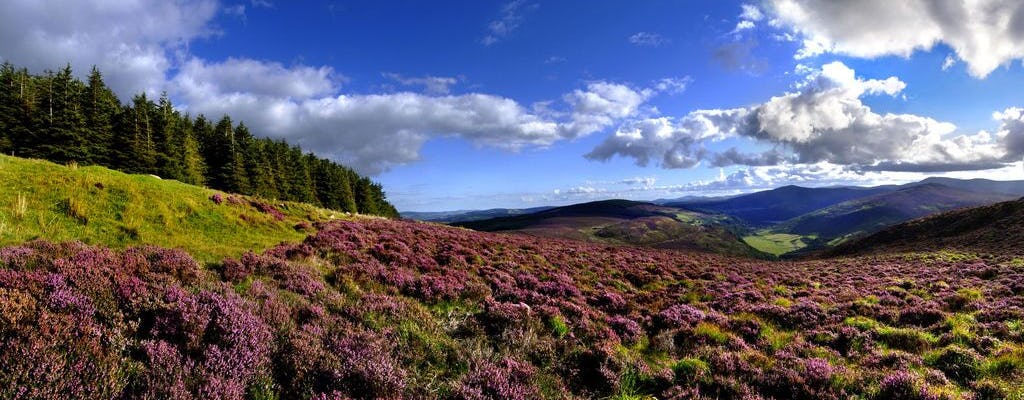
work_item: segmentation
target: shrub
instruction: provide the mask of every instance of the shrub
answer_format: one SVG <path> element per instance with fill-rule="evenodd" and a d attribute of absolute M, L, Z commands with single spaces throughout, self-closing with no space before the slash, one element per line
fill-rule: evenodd
<path fill-rule="evenodd" d="M 880 341 L 892 348 L 903 350 L 914 353 L 919 353 L 926 350 L 938 341 L 934 336 L 928 333 L 908 328 L 880 327 L 876 331 Z"/>
<path fill-rule="evenodd" d="M 927 363 L 933 367 L 943 372 L 949 378 L 961 384 L 966 384 L 976 379 L 980 369 L 980 356 L 972 350 L 966 349 L 956 346 L 949 346 L 928 355 L 925 359 Z"/>
<path fill-rule="evenodd" d="M 875 397 L 876 399 L 881 400 L 899 399 L 904 400 L 931 400 L 936 398 L 928 392 L 927 388 L 921 379 L 909 372 L 902 371 L 886 376 L 880 383 L 879 390 Z"/>

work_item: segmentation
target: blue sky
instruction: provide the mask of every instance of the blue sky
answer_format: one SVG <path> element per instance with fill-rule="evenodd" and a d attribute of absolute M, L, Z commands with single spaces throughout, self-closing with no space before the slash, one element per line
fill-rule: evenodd
<path fill-rule="evenodd" d="M 1015 1 L 947 2 L 937 7 L 879 1 L 836 3 L 810 0 L 591 2 L 539 1 L 457 1 L 447 2 L 204 0 L 114 2 L 13 0 L 0 6 L 0 58 L 39 71 L 71 62 L 81 74 L 96 63 L 123 99 L 138 91 L 168 92 L 179 107 L 216 116 L 225 113 L 248 123 L 255 134 L 282 138 L 349 165 L 381 182 L 399 210 L 418 211 L 556 205 L 610 197 L 647 199 L 743 192 L 796 183 L 810 186 L 904 182 L 931 175 L 1024 179 L 1024 120 L 1020 87 L 1024 49 L 1024 6 Z"/>

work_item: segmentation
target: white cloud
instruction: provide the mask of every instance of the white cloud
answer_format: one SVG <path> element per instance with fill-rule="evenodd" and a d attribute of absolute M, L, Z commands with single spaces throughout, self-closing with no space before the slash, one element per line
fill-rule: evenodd
<path fill-rule="evenodd" d="M 795 86 L 798 90 L 774 97 L 755 106 L 721 110 L 696 110 L 680 118 L 660 117 L 628 121 L 585 157 L 595 160 L 607 160 L 615 156 L 633 158 L 639 166 L 655 162 L 664 168 L 691 168 L 707 160 L 712 166 L 743 165 L 769 165 L 787 163 L 811 164 L 825 162 L 853 167 L 862 170 L 934 171 L 973 170 L 998 167 L 1015 154 L 1019 128 L 1019 114 L 1013 108 L 996 115 L 1004 126 L 995 137 L 985 132 L 949 137 L 957 129 L 953 124 L 911 114 L 878 114 L 860 100 L 867 95 L 898 95 L 907 85 L 896 77 L 884 79 L 861 79 L 843 63 L 833 62 L 810 74 Z M 744 154 L 734 149 L 719 153 L 708 152 L 704 144 L 728 138 L 758 142 L 777 147 L 761 153 Z M 1024 140 L 1020 140 L 1020 150 L 1024 150 Z M 791 155 L 783 154 L 778 146 Z"/>
<path fill-rule="evenodd" d="M 222 63 L 211 63 L 196 59 L 186 62 L 171 83 L 171 93 L 186 104 L 189 111 L 215 117 L 226 114 L 253 127 L 254 133 L 288 140 L 318 154 L 346 163 L 362 173 L 375 174 L 394 166 L 417 161 L 422 144 L 434 137 L 457 137 L 478 145 L 516 151 L 526 147 L 544 147 L 561 140 L 571 139 L 597 132 L 628 118 L 638 116 L 647 100 L 663 90 L 658 88 L 635 89 L 623 84 L 600 81 L 592 82 L 565 95 L 557 111 L 544 107 L 528 108 L 511 99 L 487 94 L 435 95 L 406 92 L 364 95 L 339 93 L 340 79 L 333 70 L 299 65 L 291 67 L 251 60 L 230 59 Z M 419 79 L 392 76 L 401 82 L 426 85 L 430 83 Z"/>
<path fill-rule="evenodd" d="M 165 73 L 173 63 L 172 55 L 189 41 L 213 33 L 209 24 L 217 12 L 217 2 L 213 0 L 189 0 L 171 1 L 149 0 L 125 1 L 70 1 L 6 0 L 0 3 L 0 59 L 7 60 L 36 72 L 59 67 L 69 63 L 76 67 L 79 76 L 84 76 L 92 64 L 98 66 L 107 78 L 108 83 L 124 100 L 141 91 L 157 94 L 165 81 Z"/>
<path fill-rule="evenodd" d="M 393 80 L 405 86 L 422 86 L 426 94 L 439 95 L 448 94 L 450 91 L 450 87 L 457 84 L 459 79 L 451 77 L 444 77 L 428 76 L 415 78 L 409 77 L 405 77 L 399 74 L 391 73 L 384 73 L 383 76 Z"/>
<path fill-rule="evenodd" d="M 629 37 L 628 41 L 633 44 L 639 46 L 657 47 L 669 43 L 669 39 L 657 33 L 645 32 L 637 32 Z"/>
<path fill-rule="evenodd" d="M 754 21 L 758 21 L 763 20 L 764 16 L 761 10 L 757 6 L 749 4 L 742 4 L 741 7 L 742 11 L 739 17 L 743 20 Z"/>
<path fill-rule="evenodd" d="M 500 18 L 492 21 L 488 24 L 488 33 L 481 39 L 481 43 L 486 46 L 490 46 L 508 37 L 521 26 L 524 18 L 524 12 L 534 10 L 538 8 L 538 4 L 529 4 L 524 0 L 514 0 L 504 5 L 501 10 L 501 14 Z"/>
<path fill-rule="evenodd" d="M 679 78 L 664 78 L 659 80 L 654 83 L 653 88 L 659 92 L 662 92 L 670 94 L 678 94 L 683 92 L 693 80 L 690 76 L 686 76 Z"/>
<path fill-rule="evenodd" d="M 733 30 L 734 33 L 755 28 L 756 25 L 752 21 L 744 20 L 739 21 L 736 26 Z"/>
<path fill-rule="evenodd" d="M 638 186 L 644 188 L 653 187 L 656 182 L 656 178 L 652 177 L 635 177 L 621 180 L 619 183 L 632 186 Z"/>
<path fill-rule="evenodd" d="M 951 54 L 947 55 L 942 64 L 941 69 L 944 71 L 946 71 L 956 64 L 957 62 L 956 58 Z"/>
<path fill-rule="evenodd" d="M 908 57 L 916 51 L 927 51 L 940 43 L 948 45 L 967 66 L 971 76 L 983 78 L 1000 66 L 1024 58 L 1024 3 L 1016 0 L 958 0 L 942 1 L 920 0 L 893 1 L 881 0 L 852 1 L 798 0 L 769 0 L 774 25 L 792 30 L 803 37 L 803 47 L 797 54 L 797 58 L 810 57 L 828 52 L 868 58 L 890 55 Z"/>

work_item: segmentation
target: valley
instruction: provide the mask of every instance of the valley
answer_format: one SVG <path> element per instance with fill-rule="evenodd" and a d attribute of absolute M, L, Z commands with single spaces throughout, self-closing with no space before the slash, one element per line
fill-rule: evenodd
<path fill-rule="evenodd" d="M 455 212 L 447 217 L 452 225 L 490 232 L 515 232 L 529 235 L 658 248 L 672 248 L 761 257 L 799 257 L 820 252 L 910 220 L 956 209 L 990 204 L 1024 197 L 1024 181 L 930 179 L 898 186 L 817 188 L 788 186 L 760 192 L 714 199 L 688 198 L 683 201 L 661 200 L 659 204 L 622 200 L 601 201 L 561 207 L 547 207 L 511 211 L 515 215 L 494 217 L 490 214 L 477 212 Z"/>

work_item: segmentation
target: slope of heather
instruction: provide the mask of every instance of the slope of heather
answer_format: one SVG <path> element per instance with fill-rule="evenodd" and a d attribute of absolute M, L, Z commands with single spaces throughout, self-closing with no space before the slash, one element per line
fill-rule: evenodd
<path fill-rule="evenodd" d="M 766 226 L 781 222 L 823 208 L 846 201 L 892 191 L 892 187 L 873 187 L 869 188 L 853 187 L 823 188 L 810 188 L 795 186 L 786 186 L 778 188 L 725 199 L 701 202 L 670 203 L 669 206 L 677 206 L 692 210 L 726 214 L 743 220 L 755 226 Z"/>
<path fill-rule="evenodd" d="M 761 257 L 765 256 L 739 239 L 735 232 L 739 229 L 736 221 L 724 215 L 711 215 L 648 203 L 625 200 L 606 200 L 559 207 L 528 214 L 474 221 L 459 222 L 454 225 L 487 232 L 513 232 L 542 237 L 590 241 L 602 243 L 670 249 L 698 250 L 724 254 Z"/>
<path fill-rule="evenodd" d="M 959 251 L 997 255 L 1009 255 L 1020 256 L 1024 254 L 1024 199 L 1010 201 L 973 208 L 953 211 L 915 220 L 891 227 L 869 236 L 837 247 L 828 254 L 843 255 L 884 252 L 931 251 L 951 249 Z"/>
<path fill-rule="evenodd" d="M 283 241 L 300 241 L 306 234 L 295 228 L 341 214 L 299 203 L 271 203 L 247 197 L 236 196 L 147 175 L 130 175 L 100 167 L 69 167 L 38 160 L 32 160 L 0 155 L 0 244 L 18 244 L 28 240 L 41 238 L 54 241 L 78 240 L 86 243 L 122 248 L 128 246 L 146 244 L 185 249 L 204 262 L 218 261 L 224 257 L 236 257 L 248 250 L 266 249 Z M 215 194 L 221 204 L 214 201 Z"/>
<path fill-rule="evenodd" d="M 1024 266 L 992 259 L 880 257 L 780 263 L 542 239 L 519 235 L 488 234 L 429 224 L 378 220 L 330 222 L 300 244 L 278 246 L 260 255 L 249 254 L 207 271 L 182 252 L 145 246 L 118 252 L 73 243 L 58 245 L 38 241 L 0 251 L 0 398 L 136 398 L 307 399 L 378 398 L 521 399 L 552 398 L 862 399 L 1021 398 L 1024 387 Z"/>

